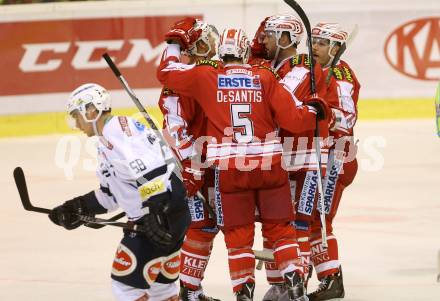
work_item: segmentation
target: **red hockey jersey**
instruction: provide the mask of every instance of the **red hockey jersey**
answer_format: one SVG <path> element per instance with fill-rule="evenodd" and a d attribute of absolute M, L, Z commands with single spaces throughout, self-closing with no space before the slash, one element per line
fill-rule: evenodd
<path fill-rule="evenodd" d="M 207 135 L 212 136 L 207 139 L 207 160 L 223 166 L 236 168 L 245 167 L 261 168 L 267 164 L 279 164 L 282 151 L 281 143 L 277 135 L 278 127 L 293 133 L 298 133 L 314 129 L 315 125 L 316 111 L 311 107 L 301 105 L 297 106 L 292 99 L 292 95 L 283 85 L 279 83 L 277 77 L 268 68 L 245 65 L 230 65 L 222 66 L 213 61 L 202 61 L 195 65 L 187 65 L 178 63 L 179 49 L 173 48 L 177 45 L 170 45 L 164 54 L 164 58 L 158 69 L 158 78 L 160 82 L 182 96 L 194 98 L 205 113 L 207 118 Z"/>

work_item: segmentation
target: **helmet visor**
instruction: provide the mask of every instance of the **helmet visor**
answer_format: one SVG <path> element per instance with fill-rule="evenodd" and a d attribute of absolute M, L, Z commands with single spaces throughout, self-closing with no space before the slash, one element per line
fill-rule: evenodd
<path fill-rule="evenodd" d="M 325 38 L 316 37 L 312 37 L 312 45 L 315 45 L 316 44 L 323 47 L 331 45 L 330 44 L 330 40 Z"/>

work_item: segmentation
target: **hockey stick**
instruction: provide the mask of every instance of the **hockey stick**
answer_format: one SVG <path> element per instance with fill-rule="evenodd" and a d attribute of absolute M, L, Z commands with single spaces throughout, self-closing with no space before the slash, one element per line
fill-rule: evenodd
<path fill-rule="evenodd" d="M 436 116 L 437 134 L 440 138 L 440 81 L 437 87 L 435 99 Z"/>
<path fill-rule="evenodd" d="M 326 78 L 326 83 L 328 83 L 334 71 L 333 69 L 339 61 L 342 54 L 346 51 L 347 47 L 348 44 L 349 46 L 357 35 L 359 28 L 357 24 L 356 23 L 352 31 L 344 44 L 341 45 L 334 57 L 331 64 L 328 74 Z"/>
<path fill-rule="evenodd" d="M 319 125 L 318 118 L 316 118 L 315 137 L 315 149 L 317 157 L 318 167 L 317 172 L 318 190 L 321 210 L 320 214 L 321 228 L 322 244 L 323 248 L 328 248 L 327 240 L 326 225 L 325 220 L 324 199 L 322 181 L 322 174 L 321 153 L 320 142 Z M 307 34 L 307 39 L 308 55 L 310 63 L 310 89 L 311 95 L 316 95 L 316 87 L 314 69 L 315 64 L 313 58 L 312 46 L 311 31 L 311 27 L 310 22 L 306 14 L 299 4 L 294 0 L 284 0 L 284 2 L 292 8 L 298 15 L 302 21 L 305 27 Z"/>
<path fill-rule="evenodd" d="M 121 73 L 108 54 L 104 53 L 102 56 L 107 63 L 126 91 L 136 106 L 148 123 L 153 130 L 156 131 L 160 141 L 162 142 L 163 146 L 169 147 L 165 139 L 158 129 L 156 125 L 148 113 L 142 105 L 132 89 L 129 86 L 127 82 Z M 215 217 L 216 215 L 213 209 L 206 200 L 200 192 L 197 192 L 197 197 L 203 201 L 203 203 L 211 216 Z M 181 173 L 182 167 L 179 161 L 173 156 L 173 161 L 178 167 L 179 173 L 177 175 L 181 181 L 182 177 Z"/>
<path fill-rule="evenodd" d="M 32 204 L 29 197 L 25 176 L 23 171 L 21 167 L 16 167 L 13 172 L 13 174 L 17 189 L 19 193 L 22 204 L 25 210 L 35 212 L 46 214 L 49 214 L 52 210 L 47 208 L 37 207 Z M 110 224 L 115 223 L 115 221 L 124 216 L 125 216 L 125 213 L 120 213 L 107 220 L 99 219 L 87 216 L 81 216 L 80 214 L 80 219 L 85 222 L 85 226 L 95 229 L 98 229 Z"/>
<path fill-rule="evenodd" d="M 45 214 L 49 214 L 52 210 L 47 208 L 37 207 L 31 203 L 27 187 L 25 176 L 22 167 L 16 167 L 13 172 L 13 174 L 17 189 L 23 206 L 25 210 Z M 118 222 L 114 221 L 122 217 L 120 213 L 119 215 L 115 216 L 110 219 L 102 219 L 84 215 L 77 215 L 81 221 L 85 222 L 85 226 L 96 229 L 101 228 L 107 225 L 110 226 L 120 227 L 126 229 L 134 231 L 138 231 L 137 227 L 140 225 Z M 274 261 L 273 255 L 270 253 L 265 251 L 261 251 L 253 250 L 256 259 L 266 261 Z"/>

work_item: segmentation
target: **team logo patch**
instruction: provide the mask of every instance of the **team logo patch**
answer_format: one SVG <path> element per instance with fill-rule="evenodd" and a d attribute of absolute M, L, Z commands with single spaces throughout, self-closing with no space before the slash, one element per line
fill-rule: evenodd
<path fill-rule="evenodd" d="M 164 260 L 162 265 L 161 272 L 166 278 L 171 279 L 175 279 L 178 277 L 180 270 L 180 251 L 177 251 L 169 256 Z"/>
<path fill-rule="evenodd" d="M 137 129 L 141 132 L 144 131 L 145 127 L 146 126 L 138 121 L 135 121 L 134 124 Z"/>
<path fill-rule="evenodd" d="M 153 284 L 161 270 L 162 264 L 162 257 L 158 258 L 157 258 L 150 261 L 144 266 L 143 270 L 143 274 L 145 279 L 149 285 Z"/>
<path fill-rule="evenodd" d="M 137 261 L 135 256 L 133 252 L 123 244 L 120 244 L 117 249 L 112 268 L 112 274 L 119 277 L 126 276 L 133 272 L 135 269 L 137 265 Z"/>

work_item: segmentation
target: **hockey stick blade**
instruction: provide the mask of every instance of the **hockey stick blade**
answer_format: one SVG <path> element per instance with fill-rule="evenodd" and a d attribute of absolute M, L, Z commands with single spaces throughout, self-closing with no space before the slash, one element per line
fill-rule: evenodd
<path fill-rule="evenodd" d="M 13 174 L 17 189 L 19 193 L 22 204 L 25 210 L 30 211 L 41 213 L 48 214 L 52 211 L 51 210 L 46 208 L 36 207 L 31 204 L 28 192 L 27 187 L 25 176 L 22 168 L 17 166 L 14 170 Z"/>
<path fill-rule="evenodd" d="M 253 250 L 253 251 L 255 258 L 255 259 L 263 261 L 272 262 L 274 262 L 274 258 L 272 253 L 267 251 L 259 250 Z"/>
<path fill-rule="evenodd" d="M 13 174 L 17 189 L 18 190 L 21 202 L 25 210 L 39 213 L 48 214 L 51 212 L 51 209 L 33 206 L 30 200 L 25 177 L 22 167 L 16 167 L 13 172 Z M 92 224 L 86 223 L 85 226 L 95 229 L 103 228 L 106 224 Z M 126 215 L 125 213 L 121 213 L 114 216 L 107 221 L 112 222 Z"/>

